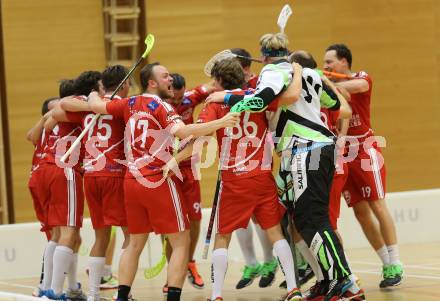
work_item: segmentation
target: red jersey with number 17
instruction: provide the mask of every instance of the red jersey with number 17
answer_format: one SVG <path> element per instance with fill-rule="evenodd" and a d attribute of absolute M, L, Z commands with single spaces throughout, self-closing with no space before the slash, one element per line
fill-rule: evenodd
<path fill-rule="evenodd" d="M 172 127 L 182 121 L 181 117 L 173 110 L 172 106 L 155 95 L 149 94 L 143 94 L 138 96 L 112 101 L 106 104 L 106 109 L 108 113 L 116 117 L 123 118 L 126 125 L 125 131 L 126 145 L 126 158 L 128 165 L 127 178 L 133 178 L 139 175 L 145 176 L 162 175 L 162 168 L 165 163 L 172 158 L 174 138 L 172 134 Z"/>
<path fill-rule="evenodd" d="M 367 81 L 369 85 L 369 89 L 367 91 L 360 93 L 351 94 L 350 105 L 352 109 L 352 116 L 350 120 L 347 135 L 350 136 L 358 136 L 367 137 L 373 135 L 373 132 L 371 128 L 370 115 L 370 110 L 372 87 L 372 80 L 370 76 L 364 71 L 360 71 L 354 75 L 353 79 L 363 79 Z"/>
<path fill-rule="evenodd" d="M 242 112 L 239 125 L 232 128 L 224 128 L 217 130 L 216 134 L 218 144 L 220 148 L 219 153 L 222 172 L 222 181 L 231 181 L 238 178 L 244 178 L 253 177 L 263 173 L 271 173 L 272 148 L 270 147 L 270 139 L 266 139 L 269 135 L 267 118 L 264 112 L 257 113 Z M 203 123 L 219 119 L 225 116 L 230 110 L 229 106 L 221 103 L 209 103 L 204 107 L 199 116 L 198 123 Z M 242 95 L 246 93 L 253 93 L 253 91 L 237 89 L 227 93 Z"/>

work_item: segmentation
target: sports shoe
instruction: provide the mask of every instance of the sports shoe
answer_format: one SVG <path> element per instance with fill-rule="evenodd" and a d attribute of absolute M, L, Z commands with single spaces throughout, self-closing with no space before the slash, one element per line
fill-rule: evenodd
<path fill-rule="evenodd" d="M 328 290 L 328 282 L 324 281 L 316 281 L 316 282 L 304 295 L 307 301 L 319 301 L 323 300 Z"/>
<path fill-rule="evenodd" d="M 198 272 L 196 264 L 194 260 L 193 260 L 188 263 L 188 279 L 189 281 L 195 288 L 200 289 L 204 288 L 204 284 L 203 280 Z"/>
<path fill-rule="evenodd" d="M 258 263 L 254 266 L 247 266 L 246 264 L 243 270 L 243 274 L 242 277 L 236 286 L 236 289 L 241 289 L 252 284 L 253 280 L 260 275 L 261 270 L 262 266 Z"/>
<path fill-rule="evenodd" d="M 365 293 L 363 289 L 361 289 L 355 294 L 353 293 L 348 290 L 343 294 L 341 300 L 342 300 L 361 301 L 366 300 L 365 295 Z"/>
<path fill-rule="evenodd" d="M 223 301 L 223 298 L 221 297 L 217 297 L 214 299 L 207 299 L 207 301 Z"/>
<path fill-rule="evenodd" d="M 306 265 L 305 268 L 298 269 L 299 283 L 299 287 L 303 286 L 305 284 L 314 277 L 314 273 L 310 265 Z"/>
<path fill-rule="evenodd" d="M 81 284 L 79 283 L 77 283 L 78 288 L 76 289 L 67 289 L 66 292 L 66 298 L 73 301 L 87 301 L 87 297 L 84 293 L 81 288 Z"/>
<path fill-rule="evenodd" d="M 163 295 L 166 296 L 167 296 L 168 292 L 168 284 L 167 283 L 165 284 L 164 285 L 162 289 Z"/>
<path fill-rule="evenodd" d="M 32 293 L 32 296 L 35 297 L 41 297 L 43 296 L 45 291 L 40 288 L 41 287 L 36 287 Z"/>
<path fill-rule="evenodd" d="M 353 285 L 353 282 L 348 278 L 350 277 L 346 277 L 339 279 L 335 279 L 329 282 L 329 289 L 323 300 L 324 301 L 336 301 L 346 293 L 349 288 Z"/>
<path fill-rule="evenodd" d="M 300 290 L 298 288 L 294 288 L 280 299 L 280 301 L 300 301 L 304 300 Z"/>
<path fill-rule="evenodd" d="M 67 299 L 66 294 L 63 293 L 59 294 L 55 294 L 55 292 L 51 289 L 47 289 L 49 290 L 44 291 L 44 293 L 42 296 L 42 298 L 59 301 L 67 301 Z"/>
<path fill-rule="evenodd" d="M 382 272 L 384 279 L 379 283 L 380 288 L 386 288 L 399 285 L 402 281 L 403 271 L 403 265 L 401 264 L 392 264 L 388 265 L 384 265 L 383 268 L 383 274 Z"/>
<path fill-rule="evenodd" d="M 113 289 L 117 289 L 119 284 L 117 279 L 112 275 L 108 276 L 105 276 L 101 278 L 100 289 L 102 290 Z"/>
<path fill-rule="evenodd" d="M 259 287 L 264 288 L 272 285 L 273 281 L 274 281 L 276 272 L 278 268 L 278 262 L 276 258 L 269 262 L 266 262 L 262 265 L 260 273 L 261 277 L 259 283 Z"/>

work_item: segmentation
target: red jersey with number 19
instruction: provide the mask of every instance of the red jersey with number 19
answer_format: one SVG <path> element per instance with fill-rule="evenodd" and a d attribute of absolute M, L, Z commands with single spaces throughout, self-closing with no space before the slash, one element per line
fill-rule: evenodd
<path fill-rule="evenodd" d="M 268 133 L 268 123 L 264 112 L 257 113 L 243 112 L 241 115 L 240 123 L 236 126 L 232 128 L 222 128 L 216 132 L 218 144 L 220 147 L 220 157 L 222 173 L 222 181 L 231 181 L 237 178 L 246 178 L 265 173 L 271 173 L 271 152 L 272 148 L 266 146 L 271 144 L 267 138 Z M 219 103 L 208 103 L 201 112 L 199 116 L 198 123 L 203 123 L 222 118 L 230 111 L 229 106 Z M 227 92 L 235 94 L 242 95 L 247 92 L 237 88 L 237 90 Z M 265 150 L 268 151 L 267 155 Z"/>
<path fill-rule="evenodd" d="M 125 134 L 128 141 L 127 146 L 126 158 L 129 168 L 126 177 L 133 178 L 140 174 L 143 176 L 162 175 L 161 169 L 165 163 L 172 158 L 174 138 L 172 134 L 172 127 L 182 121 L 181 117 L 173 110 L 172 106 L 165 102 L 156 95 L 148 94 L 141 95 L 119 100 L 114 100 L 106 104 L 107 112 L 113 116 L 123 118 L 126 125 Z"/>

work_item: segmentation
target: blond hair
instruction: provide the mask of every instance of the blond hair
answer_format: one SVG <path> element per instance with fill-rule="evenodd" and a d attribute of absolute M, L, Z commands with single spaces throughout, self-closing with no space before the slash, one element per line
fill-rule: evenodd
<path fill-rule="evenodd" d="M 286 49 L 288 48 L 288 44 L 289 42 L 286 34 L 282 33 L 278 33 L 272 34 L 273 33 L 269 33 L 264 35 L 260 38 L 260 44 L 262 48 L 264 48 L 276 50 L 284 48 Z"/>

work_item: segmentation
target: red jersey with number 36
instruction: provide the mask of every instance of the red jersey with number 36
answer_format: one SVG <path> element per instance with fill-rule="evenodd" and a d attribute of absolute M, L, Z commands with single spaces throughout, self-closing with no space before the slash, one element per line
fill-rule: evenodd
<path fill-rule="evenodd" d="M 219 153 L 222 172 L 222 181 L 230 181 L 239 178 L 246 178 L 256 176 L 263 173 L 271 173 L 272 148 L 270 144 L 271 139 L 267 139 L 269 134 L 267 118 L 264 112 L 257 113 L 243 112 L 241 114 L 240 123 L 232 128 L 223 128 L 216 131 L 218 145 L 221 147 Z M 230 111 L 230 107 L 221 103 L 209 103 L 204 107 L 199 116 L 198 123 L 203 123 L 222 118 Z M 227 92 L 235 94 L 244 95 L 246 91 L 239 89 Z"/>
<path fill-rule="evenodd" d="M 172 106 L 155 95 L 149 94 L 144 94 L 120 100 L 114 100 L 106 104 L 106 109 L 108 113 L 116 117 L 123 118 L 126 125 L 125 129 L 126 147 L 126 158 L 129 168 L 126 177 L 132 178 L 138 175 L 146 176 L 162 174 L 162 168 L 165 162 L 172 158 L 174 138 L 172 134 L 172 127 L 182 121 L 181 117 L 175 112 Z"/>
<path fill-rule="evenodd" d="M 370 76 L 364 71 L 360 71 L 354 75 L 353 79 L 363 79 L 368 82 L 369 88 L 366 92 L 351 94 L 350 105 L 352 109 L 352 116 L 350 120 L 347 135 L 350 136 L 370 136 L 374 133 L 371 128 L 370 115 L 370 110 L 372 87 L 372 80 Z M 371 131 L 371 135 L 367 134 Z"/>

